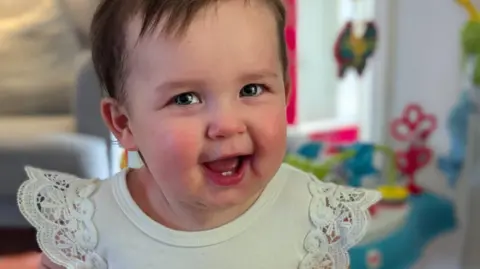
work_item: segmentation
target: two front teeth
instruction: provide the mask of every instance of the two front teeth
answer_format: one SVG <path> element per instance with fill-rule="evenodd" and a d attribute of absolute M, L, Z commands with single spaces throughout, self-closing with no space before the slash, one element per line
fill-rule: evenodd
<path fill-rule="evenodd" d="M 212 163 L 206 163 L 207 168 L 221 175 L 222 176 L 227 177 L 235 175 L 239 170 L 243 164 L 245 160 L 246 156 L 236 156 L 238 157 L 234 157 L 226 159 L 210 162 Z"/>
<path fill-rule="evenodd" d="M 245 156 L 239 156 L 237 160 L 236 166 L 230 170 L 222 172 L 221 171 L 221 175 L 226 177 L 234 175 L 238 170 L 243 163 L 244 161 Z"/>
<path fill-rule="evenodd" d="M 227 172 L 222 172 L 221 175 L 224 176 L 229 176 L 233 175 L 234 171 L 225 171 Z"/>

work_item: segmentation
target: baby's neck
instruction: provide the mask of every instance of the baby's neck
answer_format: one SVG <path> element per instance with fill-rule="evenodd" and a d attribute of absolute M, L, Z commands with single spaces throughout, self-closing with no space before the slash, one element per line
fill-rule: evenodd
<path fill-rule="evenodd" d="M 162 191 L 152 178 L 146 168 L 129 171 L 127 178 L 127 185 L 133 199 L 146 215 L 155 221 L 173 230 L 186 231 L 201 231 L 213 229 L 224 225 L 236 219 L 251 207 L 255 202 L 261 192 L 256 195 L 244 203 L 221 210 L 213 210 L 199 206 L 186 203 L 182 201 L 174 201 L 166 198 Z"/>

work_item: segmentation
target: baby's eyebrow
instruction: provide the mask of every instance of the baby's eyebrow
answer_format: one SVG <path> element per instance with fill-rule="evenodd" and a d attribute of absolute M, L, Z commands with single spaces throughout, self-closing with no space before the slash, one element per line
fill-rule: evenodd
<path fill-rule="evenodd" d="M 206 84 L 206 81 L 196 78 L 186 78 L 184 79 L 179 79 L 171 80 L 163 82 L 156 87 L 156 91 L 166 91 L 174 89 L 198 89 L 205 88 Z M 261 70 L 257 71 L 250 71 L 243 73 L 239 74 L 238 81 L 241 83 L 248 83 L 264 79 L 276 79 L 280 76 L 276 72 L 268 70 Z"/>
<path fill-rule="evenodd" d="M 157 86 L 156 89 L 158 91 L 162 91 L 174 89 L 195 89 L 202 88 L 205 84 L 205 82 L 199 79 L 179 79 L 177 80 L 173 80 L 164 82 Z"/>
<path fill-rule="evenodd" d="M 260 70 L 256 71 L 250 71 L 242 74 L 239 78 L 239 80 L 243 82 L 248 81 L 253 81 L 267 78 L 272 79 L 276 79 L 280 76 L 275 72 L 270 70 Z"/>

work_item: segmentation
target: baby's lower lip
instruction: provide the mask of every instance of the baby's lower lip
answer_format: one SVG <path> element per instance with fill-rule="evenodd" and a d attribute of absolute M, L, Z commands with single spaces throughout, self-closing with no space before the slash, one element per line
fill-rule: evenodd
<path fill-rule="evenodd" d="M 206 178 L 216 186 L 225 187 L 229 187 L 234 186 L 240 184 L 243 180 L 247 168 L 250 163 L 250 157 L 243 157 L 239 166 L 235 170 L 230 173 L 222 173 L 209 169 L 207 165 L 202 165 Z"/>

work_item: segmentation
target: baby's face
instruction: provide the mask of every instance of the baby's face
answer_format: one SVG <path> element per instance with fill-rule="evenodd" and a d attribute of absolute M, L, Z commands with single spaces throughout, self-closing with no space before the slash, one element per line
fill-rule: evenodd
<path fill-rule="evenodd" d="M 146 36 L 137 43 L 140 21 L 133 21 L 127 32 L 127 41 L 130 51 L 128 63 L 129 75 L 126 84 L 129 125 L 135 146 L 142 153 L 152 177 L 169 197 L 189 204 L 213 208 L 223 208 L 239 204 L 258 194 L 277 171 L 283 159 L 286 143 L 286 123 L 285 110 L 287 94 L 280 60 L 276 22 L 273 13 L 258 0 L 246 5 L 243 1 L 224 1 L 215 8 L 209 8 L 204 13 L 200 12 L 184 36 L 177 38 L 164 36 L 158 32 Z"/>

